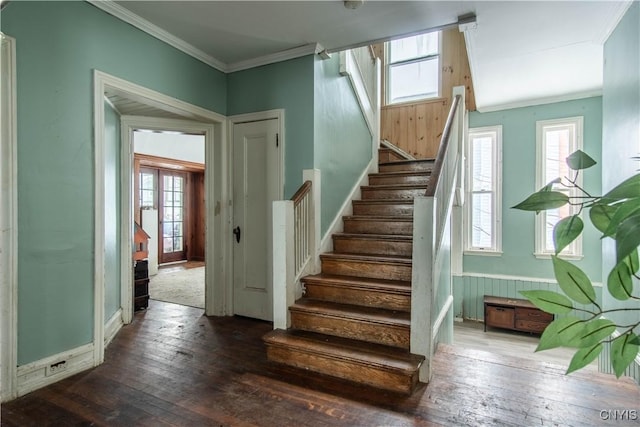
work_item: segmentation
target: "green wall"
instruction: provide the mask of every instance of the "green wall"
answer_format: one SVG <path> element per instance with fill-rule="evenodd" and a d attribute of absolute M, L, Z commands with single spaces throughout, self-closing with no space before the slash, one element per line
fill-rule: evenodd
<path fill-rule="evenodd" d="M 604 48 L 603 117 L 603 141 L 602 154 L 603 162 L 602 185 L 604 191 L 608 191 L 625 179 L 638 173 L 639 162 L 631 158 L 640 154 L 640 4 L 635 1 L 606 42 Z M 612 239 L 603 239 L 602 281 L 606 281 L 609 272 L 615 265 L 615 246 Z M 640 321 L 640 311 L 622 313 L 610 313 L 606 315 L 620 324 L 631 324 Z M 621 302 L 613 298 L 605 291 L 604 300 L 604 309 L 611 309 L 627 307 L 639 308 L 638 301 Z M 635 295 L 639 295 L 640 281 L 634 280 Z M 636 380 L 640 380 L 637 367 L 635 371 Z"/>
<path fill-rule="evenodd" d="M 600 165 L 602 126 L 602 97 L 594 97 L 583 99 L 486 113 L 470 112 L 469 117 L 469 128 L 502 124 L 503 175 L 502 194 L 502 225 L 503 253 L 500 257 L 468 255 L 464 255 L 463 266 L 464 272 L 517 276 L 533 278 L 554 278 L 551 260 L 537 259 L 534 255 L 534 230 L 535 214 L 510 208 L 523 200 L 531 193 L 535 191 L 536 127 L 536 121 L 567 117 L 584 116 L 583 150 L 597 160 L 599 164 L 586 171 L 583 181 L 586 189 L 594 194 L 600 193 L 602 169 Z M 599 282 L 601 278 L 601 251 L 599 234 L 587 219 L 583 239 L 583 249 L 584 259 L 576 262 L 589 276 L 594 281 Z"/>
<path fill-rule="evenodd" d="M 315 61 L 314 136 L 314 167 L 321 170 L 322 188 L 322 209 L 321 228 L 323 237 L 366 166 L 370 163 L 372 156 L 372 138 L 361 110 L 348 78 L 339 74 L 339 55 L 336 54 L 326 61 L 317 56 Z"/>
<path fill-rule="evenodd" d="M 104 317 L 105 323 L 114 315 L 121 306 L 120 259 L 120 234 L 121 230 L 120 217 L 120 146 L 121 142 L 120 131 L 120 115 L 105 101 L 104 145 L 105 159 L 105 209 L 104 213 L 105 223 L 105 235 L 104 239 L 105 253 L 105 286 Z"/>
<path fill-rule="evenodd" d="M 18 245 L 18 364 L 22 365 L 91 342 L 93 334 L 94 226 L 93 70 L 99 70 L 222 114 L 226 114 L 227 94 L 225 75 L 185 54 L 84 2 L 11 2 L 1 11 L 2 32 L 16 39 L 17 54 L 18 186 Z"/>
<path fill-rule="evenodd" d="M 228 74 L 228 97 L 227 112 L 229 116 L 239 114 L 256 112 L 274 109 L 284 109 L 286 138 L 285 147 L 285 199 L 290 198 L 302 183 L 302 171 L 314 167 L 313 148 L 314 140 L 313 129 L 314 113 L 313 68 L 314 54 L 304 57 Z"/>

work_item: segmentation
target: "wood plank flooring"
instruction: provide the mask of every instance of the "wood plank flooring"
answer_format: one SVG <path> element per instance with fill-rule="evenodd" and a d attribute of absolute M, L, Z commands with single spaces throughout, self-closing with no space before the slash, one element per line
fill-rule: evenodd
<path fill-rule="evenodd" d="M 640 389 L 633 381 L 591 372 L 580 372 L 564 377 L 564 366 L 454 346 L 440 346 L 433 362 L 435 374 L 429 385 L 421 385 L 411 397 L 371 389 L 268 363 L 261 337 L 272 328 L 270 323 L 238 317 L 206 318 L 200 309 L 152 301 L 149 309 L 136 314 L 136 321 L 122 330 L 108 347 L 103 365 L 2 405 L 1 418 L 3 426 L 356 426 L 479 426 L 558 426 L 639 425 L 637 420 L 604 421 L 600 416 L 600 410 L 640 410 Z"/>

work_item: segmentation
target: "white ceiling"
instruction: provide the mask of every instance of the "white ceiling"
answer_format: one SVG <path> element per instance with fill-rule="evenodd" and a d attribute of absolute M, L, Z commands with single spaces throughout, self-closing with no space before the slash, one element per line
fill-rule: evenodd
<path fill-rule="evenodd" d="M 602 85 L 602 45 L 631 2 L 603 1 L 556 1 L 552 2 L 514 1 L 379 1 L 369 0 L 356 10 L 345 9 L 342 1 L 145 1 L 90 2 L 95 5 L 143 29 L 225 72 L 229 72 L 310 53 L 318 50 L 318 45 L 331 51 L 368 42 L 426 30 L 457 22 L 459 16 L 474 13 L 478 22 L 465 32 L 477 103 L 479 110 L 487 110 L 581 97 L 598 94 Z"/>

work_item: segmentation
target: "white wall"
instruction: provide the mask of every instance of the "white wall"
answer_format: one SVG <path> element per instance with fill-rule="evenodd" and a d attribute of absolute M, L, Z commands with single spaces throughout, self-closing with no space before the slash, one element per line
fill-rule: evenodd
<path fill-rule="evenodd" d="M 204 164 L 205 162 L 204 141 L 205 139 L 203 135 L 195 135 L 163 133 L 140 131 L 134 131 L 134 152 L 137 153 L 186 161 Z"/>

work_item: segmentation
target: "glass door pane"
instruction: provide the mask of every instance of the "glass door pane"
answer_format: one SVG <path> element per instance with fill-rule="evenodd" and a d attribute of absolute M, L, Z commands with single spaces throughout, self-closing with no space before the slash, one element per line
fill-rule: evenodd
<path fill-rule="evenodd" d="M 178 261 L 184 259 L 184 205 L 184 191 L 186 182 L 186 175 L 176 172 L 161 171 L 161 181 L 162 185 L 161 194 L 161 225 L 162 237 L 161 262 L 165 262 Z"/>

